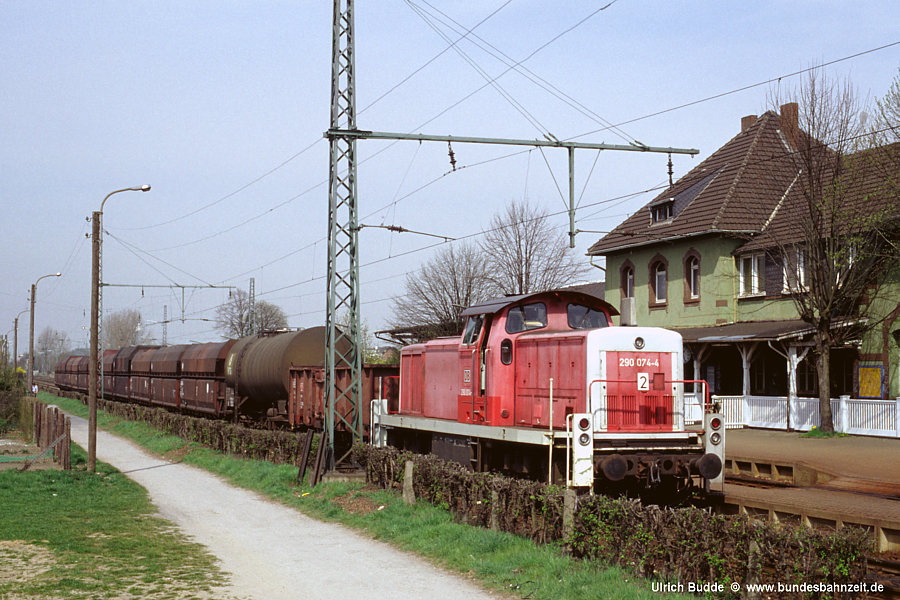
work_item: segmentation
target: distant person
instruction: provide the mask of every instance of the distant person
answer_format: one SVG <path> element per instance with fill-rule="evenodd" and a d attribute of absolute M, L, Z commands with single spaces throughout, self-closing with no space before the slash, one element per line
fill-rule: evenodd
<path fill-rule="evenodd" d="M 35 383 L 33 383 L 32 390 L 33 395 L 36 396 L 37 396 L 38 392 L 38 385 Z"/>

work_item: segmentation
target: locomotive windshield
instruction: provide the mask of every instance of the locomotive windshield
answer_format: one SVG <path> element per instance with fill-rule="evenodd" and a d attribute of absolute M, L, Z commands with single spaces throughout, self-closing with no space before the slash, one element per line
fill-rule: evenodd
<path fill-rule="evenodd" d="M 569 304 L 567 308 L 568 325 L 573 329 L 587 329 L 607 327 L 609 325 L 607 317 L 604 312 L 581 305 L 575 304 Z"/>
<path fill-rule="evenodd" d="M 512 308 L 508 311 L 506 323 L 506 331 L 511 334 L 546 327 L 547 323 L 547 311 L 544 303 L 539 302 Z"/>
<path fill-rule="evenodd" d="M 465 345 L 471 345 L 477 342 L 484 320 L 484 315 L 473 315 L 467 319 L 462 342 Z"/>

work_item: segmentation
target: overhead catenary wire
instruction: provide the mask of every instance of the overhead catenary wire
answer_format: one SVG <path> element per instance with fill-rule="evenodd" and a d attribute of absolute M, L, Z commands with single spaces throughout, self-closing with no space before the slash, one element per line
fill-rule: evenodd
<path fill-rule="evenodd" d="M 556 86 L 538 75 L 520 63 L 515 62 L 513 58 L 477 34 L 465 35 L 467 39 L 505 64 L 511 67 L 533 83 L 590 119 L 608 127 L 614 133 L 622 139 L 630 143 L 638 142 L 635 138 L 598 114 L 584 104 L 561 90 Z M 455 26 L 461 28 L 461 24 L 426 0 L 423 2 L 433 10 L 455 25 L 448 25 L 452 30 Z M 590 14 L 588 18 L 609 7 L 612 2 Z"/>

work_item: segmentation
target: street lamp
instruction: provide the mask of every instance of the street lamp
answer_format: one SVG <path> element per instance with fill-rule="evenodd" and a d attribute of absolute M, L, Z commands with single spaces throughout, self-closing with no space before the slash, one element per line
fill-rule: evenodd
<path fill-rule="evenodd" d="M 145 192 L 151 189 L 150 184 L 116 190 L 108 194 L 103 200 L 99 211 L 92 212 L 92 270 L 91 293 L 91 320 L 88 395 L 89 416 L 88 449 L 88 471 L 92 473 L 96 472 L 96 440 L 98 373 L 101 362 L 99 338 L 101 302 L 101 248 L 102 240 L 101 233 L 102 229 L 101 224 L 103 209 L 106 201 L 115 194 L 127 191 L 138 191 Z"/>
<path fill-rule="evenodd" d="M 29 394 L 33 388 L 34 354 L 34 310 L 36 298 L 36 287 L 38 282 L 44 278 L 53 277 L 60 277 L 62 273 L 58 272 L 53 274 L 48 274 L 40 277 L 31 285 L 30 312 L 30 331 L 29 354 L 27 375 L 28 389 Z"/>
<path fill-rule="evenodd" d="M 23 314 L 30 311 L 28 309 L 24 309 L 15 317 L 14 322 L 14 372 L 17 373 L 18 367 L 17 343 L 18 323 L 19 317 Z"/>

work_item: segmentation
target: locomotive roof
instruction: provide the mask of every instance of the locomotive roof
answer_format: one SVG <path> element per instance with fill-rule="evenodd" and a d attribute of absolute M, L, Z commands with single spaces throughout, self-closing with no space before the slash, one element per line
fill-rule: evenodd
<path fill-rule="evenodd" d="M 591 295 L 580 292 L 565 290 L 551 290 L 541 292 L 491 299 L 479 304 L 474 305 L 466 309 L 461 313 L 462 317 L 483 314 L 494 314 L 509 306 L 526 303 L 526 301 L 536 300 L 540 298 L 553 298 L 559 300 L 565 300 L 608 311 L 610 317 L 620 314 L 613 306 L 604 300 Z"/>

